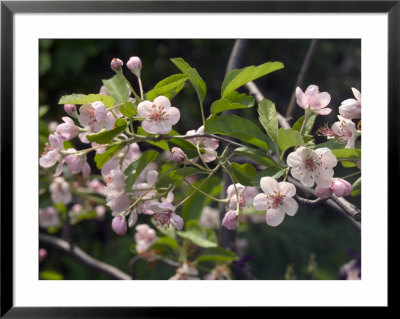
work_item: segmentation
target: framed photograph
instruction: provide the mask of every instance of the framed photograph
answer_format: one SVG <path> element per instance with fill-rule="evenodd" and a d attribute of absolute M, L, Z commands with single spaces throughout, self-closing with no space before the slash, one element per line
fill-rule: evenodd
<path fill-rule="evenodd" d="M 400 2 L 394 1 L 1 1 L 1 318 L 72 318 L 189 317 L 196 307 L 222 314 L 229 307 L 295 307 L 300 310 L 309 307 L 388 307 L 388 249 L 389 187 L 397 176 L 398 153 L 399 55 Z"/>

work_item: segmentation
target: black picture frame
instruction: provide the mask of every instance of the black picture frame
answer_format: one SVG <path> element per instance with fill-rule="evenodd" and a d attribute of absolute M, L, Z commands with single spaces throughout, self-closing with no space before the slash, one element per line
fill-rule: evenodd
<path fill-rule="evenodd" d="M 388 155 L 390 172 L 388 176 L 389 192 L 388 203 L 393 205 L 393 195 L 394 183 L 399 177 L 398 171 L 399 155 L 399 127 L 398 123 L 400 100 L 400 1 L 95 1 L 1 1 L 1 217 L 1 318 L 107 318 L 164 317 L 172 318 L 183 317 L 190 317 L 193 310 L 186 307 L 156 308 L 121 307 L 67 307 L 61 308 L 39 307 L 27 308 L 14 306 L 13 299 L 13 192 L 13 116 L 9 111 L 13 103 L 13 21 L 15 13 L 85 13 L 168 12 L 178 13 L 203 12 L 217 13 L 230 12 L 241 12 L 252 13 L 259 12 L 284 13 L 388 13 L 388 97 L 389 117 L 388 121 L 389 135 L 389 151 Z M 226 308 L 214 308 L 211 313 L 216 316 L 221 315 L 226 315 Z M 299 315 L 303 311 L 309 311 L 305 308 L 291 308 Z M 246 309 L 234 309 L 235 314 L 247 313 Z M 388 302 L 390 306 L 390 297 Z"/>

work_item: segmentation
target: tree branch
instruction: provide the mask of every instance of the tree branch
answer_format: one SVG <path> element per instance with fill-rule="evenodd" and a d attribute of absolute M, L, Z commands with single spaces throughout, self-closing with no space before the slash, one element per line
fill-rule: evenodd
<path fill-rule="evenodd" d="M 301 197 L 297 195 L 294 196 L 294 197 L 297 202 L 301 204 L 306 205 L 313 207 L 317 206 L 324 202 L 325 200 L 326 199 L 317 198 L 312 200 Z"/>
<path fill-rule="evenodd" d="M 88 267 L 92 268 L 108 275 L 114 279 L 125 280 L 130 280 L 133 278 L 121 271 L 115 267 L 98 260 L 92 257 L 75 245 L 73 247 L 67 242 L 63 240 L 56 237 L 40 233 L 39 238 L 40 243 L 48 245 L 56 248 L 70 255 L 80 261 Z"/>
<path fill-rule="evenodd" d="M 249 41 L 248 39 L 237 39 L 235 42 L 231 52 L 229 60 L 227 65 L 226 72 L 225 76 L 226 76 L 233 70 L 237 68 L 239 68 L 242 63 L 243 57 L 248 45 Z"/>
<path fill-rule="evenodd" d="M 294 90 L 292 94 L 291 99 L 287 108 L 286 117 L 286 118 L 290 118 L 291 117 L 294 110 L 295 103 L 296 99 L 296 88 L 301 86 L 303 82 L 306 73 L 311 63 L 311 60 L 314 53 L 317 41 L 316 39 L 312 39 L 310 43 L 309 47 L 304 60 L 299 74 L 297 78 Z"/>

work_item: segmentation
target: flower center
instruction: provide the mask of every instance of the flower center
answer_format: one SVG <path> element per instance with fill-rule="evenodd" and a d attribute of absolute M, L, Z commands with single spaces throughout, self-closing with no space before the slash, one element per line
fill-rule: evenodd
<path fill-rule="evenodd" d="M 285 198 L 286 196 L 276 191 L 274 191 L 274 193 L 268 196 L 270 200 L 267 204 L 268 204 L 267 209 L 274 209 L 279 208 L 279 207 Z"/>
<path fill-rule="evenodd" d="M 89 115 L 90 118 L 93 118 L 94 116 L 94 110 L 92 109 L 88 109 L 87 111 Z"/>
<path fill-rule="evenodd" d="M 112 177 L 111 176 L 107 176 L 106 179 L 106 183 L 109 184 L 107 183 L 112 183 L 113 181 Z"/>
<path fill-rule="evenodd" d="M 152 106 L 152 110 L 148 113 L 148 117 L 150 121 L 154 121 L 158 123 L 159 122 L 164 120 L 168 120 L 169 117 L 164 110 L 164 107 L 160 106 L 157 109 L 157 107 L 154 103 Z"/>
<path fill-rule="evenodd" d="M 305 168 L 306 169 L 312 172 L 316 170 L 322 163 L 323 162 L 319 159 L 321 158 L 314 158 L 311 156 L 307 156 L 304 162 Z"/>
<path fill-rule="evenodd" d="M 156 225 L 161 227 L 168 228 L 170 224 L 170 220 L 172 212 L 173 211 L 169 211 L 166 213 L 155 213 L 153 216 L 154 221 L 156 224 Z"/>
<path fill-rule="evenodd" d="M 42 154 L 42 156 L 44 156 L 52 149 L 49 144 L 49 143 L 46 142 L 45 145 L 44 150 Z"/>

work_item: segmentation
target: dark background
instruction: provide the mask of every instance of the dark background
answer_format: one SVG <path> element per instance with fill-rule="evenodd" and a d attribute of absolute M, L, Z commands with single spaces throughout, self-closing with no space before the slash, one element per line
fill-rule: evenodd
<path fill-rule="evenodd" d="M 198 39 L 152 40 L 111 39 L 105 40 L 63 40 L 42 39 L 39 43 L 39 71 L 40 75 L 39 104 L 50 106 L 49 112 L 42 119 L 47 122 L 56 121 L 60 122 L 64 112 L 58 101 L 62 95 L 74 93 L 97 93 L 102 85 L 101 80 L 112 77 L 115 73 L 108 67 L 112 58 L 117 57 L 126 62 L 133 55 L 140 56 L 143 62 L 142 77 L 145 92 L 151 89 L 159 81 L 180 71 L 168 60 L 175 57 L 182 57 L 195 68 L 206 83 L 208 90 L 204 105 L 207 118 L 211 103 L 220 97 L 220 90 L 230 53 L 234 43 L 233 39 L 207 40 Z M 247 224 L 240 227 L 238 237 L 248 239 L 248 247 L 244 254 L 251 256 L 249 263 L 257 279 L 283 279 L 288 266 L 292 266 L 297 279 L 337 279 L 340 266 L 351 259 L 349 252 L 353 251 L 360 252 L 360 234 L 346 218 L 323 206 L 313 208 L 301 207 L 295 217 L 286 217 L 283 223 L 275 229 L 264 224 Z M 319 39 L 312 62 L 301 87 L 304 91 L 310 83 L 318 85 L 321 91 L 327 91 L 332 97 L 330 106 L 334 111 L 328 116 L 318 117 L 314 130 L 326 122 L 332 123 L 337 120 L 338 107 L 342 101 L 352 97 L 351 86 L 361 90 L 361 40 L 339 40 Z M 250 41 L 242 66 L 257 65 L 270 61 L 282 61 L 286 67 L 256 81 L 265 97 L 275 102 L 278 111 L 285 114 L 303 61 L 310 43 L 310 39 L 282 40 L 259 39 Z M 94 257 L 116 266 L 125 272 L 129 272 L 129 261 L 133 256 L 129 248 L 133 241 L 133 232 L 121 237 L 114 235 L 110 227 L 111 217 L 108 213 L 105 221 L 87 220 L 74 226 L 74 238 L 80 247 Z M 70 257 L 49 249 L 49 256 L 41 265 L 40 270 L 51 270 L 61 274 L 63 279 L 108 279 L 105 275 L 89 270 Z M 196 93 L 188 84 L 171 103 L 181 109 L 181 121 L 173 128 L 183 134 L 190 129 L 196 129 L 202 124 Z M 136 272 L 139 279 L 167 279 L 175 273 L 173 268 L 160 264 L 149 270 L 144 262 L 138 262 Z M 239 115 L 257 121 L 257 108 L 234 111 Z M 312 276 L 308 270 L 311 255 L 315 256 L 317 267 Z M 345 169 L 338 165 L 335 176 L 343 176 L 353 172 L 350 168 Z M 303 114 L 303 110 L 296 106 L 292 123 Z M 137 89 L 134 76 L 125 70 L 126 76 Z M 361 198 L 347 198 L 358 205 Z M 240 92 L 247 92 L 242 87 Z"/>

